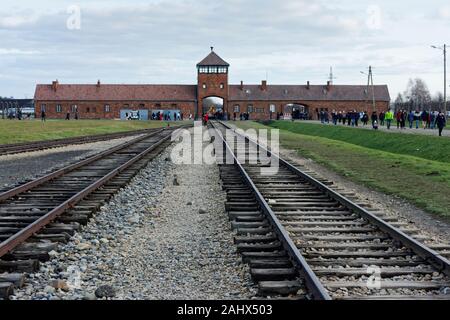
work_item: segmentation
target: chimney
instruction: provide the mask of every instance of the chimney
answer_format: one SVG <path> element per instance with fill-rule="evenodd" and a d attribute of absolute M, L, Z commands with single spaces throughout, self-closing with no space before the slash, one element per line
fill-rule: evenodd
<path fill-rule="evenodd" d="M 330 89 L 332 84 L 331 85 L 331 81 L 327 81 L 327 89 L 329 90 Z"/>
<path fill-rule="evenodd" d="M 56 81 L 52 81 L 52 90 L 56 92 L 59 85 L 59 83 L 57 79 Z"/>
<path fill-rule="evenodd" d="M 261 84 L 261 89 L 262 91 L 266 91 L 267 89 L 267 80 L 263 80 Z"/>
<path fill-rule="evenodd" d="M 99 88 L 101 84 L 100 80 L 98 80 L 97 83 L 97 87 Z"/>
<path fill-rule="evenodd" d="M 243 81 L 241 81 L 240 86 L 240 90 L 243 91 L 244 87 L 244 85 Z"/>
<path fill-rule="evenodd" d="M 307 81 L 307 89 L 310 89 L 310 81 Z"/>

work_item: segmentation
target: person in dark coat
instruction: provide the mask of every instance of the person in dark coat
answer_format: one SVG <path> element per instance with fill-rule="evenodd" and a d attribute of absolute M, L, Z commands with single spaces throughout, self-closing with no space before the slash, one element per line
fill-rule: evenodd
<path fill-rule="evenodd" d="M 439 130 L 439 136 L 442 136 L 443 129 L 445 128 L 446 124 L 446 118 L 444 114 L 442 113 L 441 113 L 437 116 L 436 120 L 436 124 Z"/>
<path fill-rule="evenodd" d="M 376 111 L 374 111 L 371 116 L 372 126 L 373 128 L 376 121 L 377 123 L 378 121 L 378 116 Z"/>
<path fill-rule="evenodd" d="M 41 119 L 44 123 L 46 120 L 46 113 L 47 112 L 43 111 L 41 113 Z"/>

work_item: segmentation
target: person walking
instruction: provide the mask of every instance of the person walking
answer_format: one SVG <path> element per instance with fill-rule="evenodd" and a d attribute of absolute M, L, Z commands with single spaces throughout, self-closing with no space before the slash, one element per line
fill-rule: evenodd
<path fill-rule="evenodd" d="M 390 131 L 391 124 L 394 118 L 394 113 L 390 110 L 389 109 L 387 113 L 386 111 L 385 118 L 388 131 L 389 129 Z"/>
<path fill-rule="evenodd" d="M 380 124 L 382 126 L 384 126 L 385 120 L 385 113 L 382 111 L 379 116 Z"/>
<path fill-rule="evenodd" d="M 424 110 L 421 115 L 421 117 L 423 129 L 426 129 L 427 128 L 428 118 L 428 112 L 425 110 Z"/>
<path fill-rule="evenodd" d="M 400 129 L 401 119 L 402 111 L 400 110 L 396 113 L 397 129 Z"/>
<path fill-rule="evenodd" d="M 406 129 L 406 122 L 407 114 L 405 110 L 404 109 L 401 113 L 401 117 L 400 124 L 402 130 L 405 129 Z"/>
<path fill-rule="evenodd" d="M 375 110 L 372 114 L 371 119 L 372 123 L 372 127 L 374 127 L 375 122 L 378 122 L 378 116 L 376 111 Z"/>
<path fill-rule="evenodd" d="M 46 113 L 43 109 L 43 111 L 41 111 L 41 121 L 44 122 L 46 121 Z"/>
<path fill-rule="evenodd" d="M 414 119 L 414 112 L 411 110 L 408 114 L 408 119 L 409 127 L 411 130 L 413 125 Z"/>
<path fill-rule="evenodd" d="M 420 114 L 419 110 L 416 110 L 414 114 L 414 120 L 416 124 L 416 129 L 419 129 L 419 124 L 421 116 L 421 112 Z"/>
<path fill-rule="evenodd" d="M 442 136 L 443 129 L 445 128 L 446 124 L 446 118 L 445 116 L 442 112 L 437 116 L 436 121 L 436 126 L 438 127 L 439 131 L 439 136 Z"/>

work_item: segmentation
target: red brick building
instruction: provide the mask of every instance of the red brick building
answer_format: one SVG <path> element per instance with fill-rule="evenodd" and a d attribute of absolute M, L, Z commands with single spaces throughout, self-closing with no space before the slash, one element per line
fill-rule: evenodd
<path fill-rule="evenodd" d="M 233 117 L 233 114 L 249 113 L 251 119 L 266 119 L 275 118 L 277 113 L 297 116 L 304 113 L 315 119 L 318 111 L 325 110 L 350 111 L 352 110 L 373 112 L 373 100 L 372 87 L 375 93 L 375 104 L 378 112 L 389 109 L 390 97 L 387 85 L 379 85 L 371 87 L 364 85 L 334 85 L 329 82 L 324 85 L 312 85 L 308 83 L 303 85 L 268 85 L 265 80 L 258 85 L 247 85 L 242 82 L 238 85 L 230 85 L 228 79 L 229 65 L 213 51 L 197 65 L 198 78 L 196 85 L 113 85 L 98 83 L 93 85 L 85 84 L 76 85 L 70 84 L 65 85 L 55 81 L 50 85 L 37 84 L 34 100 L 38 117 L 44 109 L 48 118 L 65 118 L 68 112 L 73 117 L 77 114 L 80 119 L 124 119 L 126 114 L 138 111 L 140 118 L 144 120 L 150 118 L 153 113 L 162 112 L 169 114 L 181 112 L 186 120 L 191 113 L 194 118 L 208 112 L 221 110 Z"/>

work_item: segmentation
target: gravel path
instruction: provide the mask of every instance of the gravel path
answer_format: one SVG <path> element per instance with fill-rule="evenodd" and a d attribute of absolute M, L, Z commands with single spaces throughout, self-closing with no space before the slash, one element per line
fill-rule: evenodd
<path fill-rule="evenodd" d="M 406 128 L 402 130 L 396 128 L 398 127 L 394 123 L 389 131 L 386 126 L 380 126 L 378 130 L 381 131 L 390 133 L 413 134 L 426 135 L 435 136 L 439 136 L 438 130 L 424 129 L 421 125 L 418 130 L 415 127 L 415 123 L 412 129 L 409 128 L 408 123 Z M 351 128 L 356 130 L 360 129 L 369 130 L 374 130 L 371 125 L 370 120 L 367 126 L 360 125 L 357 127 L 353 127 L 346 125 L 344 127 Z M 309 121 L 296 121 L 301 122 L 317 124 L 321 124 L 321 122 L 316 120 Z M 450 130 L 443 130 L 443 137 L 450 137 Z M 334 125 L 330 122 L 329 127 Z M 342 124 L 338 124 L 338 126 L 343 126 Z"/>
<path fill-rule="evenodd" d="M 17 292 L 13 299 L 41 299 L 45 300 L 74 299 L 94 299 L 98 296 L 109 295 L 116 299 L 246 299 L 254 297 L 256 293 L 246 265 L 242 264 L 233 242 L 233 236 L 224 208 L 225 193 L 221 189 L 218 167 L 203 165 L 176 165 L 166 160 L 170 153 L 166 151 L 152 162 L 123 190 L 116 195 L 109 204 L 105 205 L 92 221 L 66 245 L 61 245 L 56 252 L 52 252 L 53 260 L 43 264 L 39 273 L 30 275 L 29 285 Z M 174 176 L 179 184 L 174 184 Z M 55 290 L 54 286 L 63 288 Z"/>
<path fill-rule="evenodd" d="M 46 172 L 50 172 L 75 162 L 81 159 L 98 153 L 135 138 L 136 136 L 98 142 L 77 145 L 73 145 L 57 148 L 31 152 L 0 156 L 0 189 L 6 188 L 21 182 L 26 179 L 31 179 L 42 175 Z"/>

